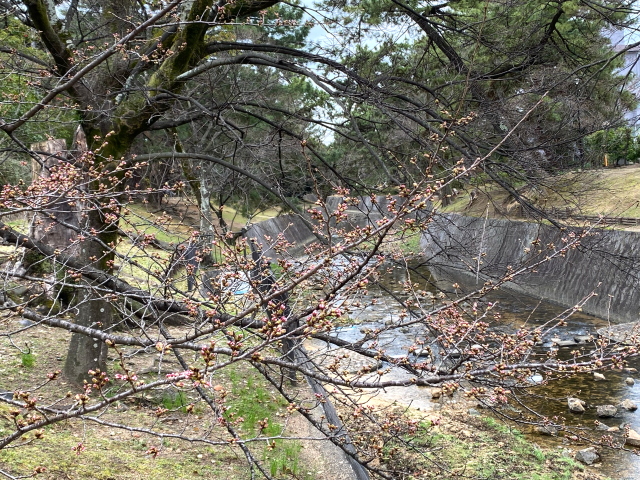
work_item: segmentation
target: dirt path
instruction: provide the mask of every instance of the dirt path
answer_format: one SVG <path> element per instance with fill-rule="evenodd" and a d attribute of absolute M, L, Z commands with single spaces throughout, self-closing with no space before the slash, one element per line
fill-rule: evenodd
<path fill-rule="evenodd" d="M 295 432 L 294 435 L 299 436 L 306 439 L 300 441 L 302 448 L 300 452 L 301 470 L 305 473 L 309 472 L 314 475 L 314 478 L 325 478 L 335 480 L 356 480 L 356 477 L 343 451 L 326 439 L 326 437 L 314 427 L 301 415 L 298 414 L 291 417 L 288 427 L 291 432 Z M 315 411 L 314 415 L 319 415 L 322 413 Z"/>

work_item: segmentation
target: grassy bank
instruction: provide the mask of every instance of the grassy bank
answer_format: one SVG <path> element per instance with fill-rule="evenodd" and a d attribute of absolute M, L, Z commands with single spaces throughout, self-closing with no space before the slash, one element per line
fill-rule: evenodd
<path fill-rule="evenodd" d="M 444 479 L 529 480 L 606 480 L 599 473 L 573 460 L 571 449 L 563 448 L 544 449 L 513 427 L 502 423 L 487 414 L 470 414 L 460 405 L 451 405 L 445 407 L 437 413 L 423 414 L 414 411 L 409 414 L 410 421 L 396 420 L 407 415 L 407 411 L 396 408 L 394 413 L 388 411 L 378 414 L 388 429 L 373 441 L 365 435 L 355 436 L 366 452 L 366 446 L 377 443 L 380 458 L 372 462 L 382 469 L 391 469 L 402 474 L 404 480 Z"/>
<path fill-rule="evenodd" d="M 569 209 L 576 214 L 585 215 L 605 215 L 635 218 L 640 218 L 640 165 L 631 165 L 623 167 L 593 170 L 568 172 L 561 175 L 551 176 L 541 181 L 537 188 L 528 188 L 523 185 L 519 185 L 522 194 L 538 208 L 549 210 L 554 208 L 561 210 Z M 470 216 L 483 216 L 487 214 L 492 217 L 518 217 L 519 213 L 513 199 L 509 194 L 492 182 L 485 182 L 473 187 L 469 186 L 453 199 L 450 205 L 442 206 L 440 202 L 436 203 L 440 211 L 459 213 Z M 477 198 L 471 203 L 469 193 L 477 187 Z"/>

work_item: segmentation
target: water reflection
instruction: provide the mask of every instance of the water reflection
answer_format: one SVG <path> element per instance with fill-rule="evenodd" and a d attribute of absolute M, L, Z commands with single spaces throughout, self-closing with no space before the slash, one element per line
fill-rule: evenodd
<path fill-rule="evenodd" d="M 506 413 L 510 416 L 524 419 L 533 418 L 526 408 L 527 404 L 541 414 L 561 424 L 581 429 L 588 436 L 595 439 L 612 433 L 596 430 L 596 421 L 609 427 L 622 427 L 626 424 L 640 433 L 640 412 L 619 411 L 614 418 L 597 418 L 595 407 L 599 405 L 617 405 L 627 398 L 640 405 L 640 384 L 629 385 L 624 381 L 629 377 L 637 377 L 636 373 L 617 371 L 606 371 L 606 380 L 595 382 L 592 374 L 583 374 L 549 382 L 541 376 L 531 379 L 532 387 L 514 392 L 523 405 L 514 404 Z M 423 290 L 422 304 L 435 304 L 441 301 L 437 296 L 441 288 L 446 291 L 449 298 L 460 297 L 475 287 L 462 278 L 452 276 L 435 278 L 424 268 L 412 266 L 408 274 L 405 268 L 390 268 L 380 277 L 380 287 L 372 287 L 362 303 L 375 299 L 376 305 L 353 310 L 350 314 L 359 326 L 339 329 L 338 334 L 341 338 L 352 341 L 362 339 L 364 329 L 376 329 L 397 320 L 400 307 L 396 299 L 405 300 L 416 293 L 407 293 L 402 284 L 409 280 L 414 284 L 418 284 L 417 290 Z M 492 327 L 504 330 L 513 330 L 526 326 L 530 328 L 541 325 L 562 314 L 565 308 L 524 295 L 503 290 L 488 294 L 482 301 L 497 303 L 501 316 L 500 322 Z M 565 326 L 554 329 L 553 333 L 544 338 L 544 344 L 540 346 L 540 353 L 564 342 L 571 343 L 576 339 L 584 341 L 584 337 L 595 333 L 597 329 L 608 325 L 606 321 L 579 312 L 568 318 Z M 630 452 L 602 449 L 603 464 L 599 472 L 617 479 L 640 479 L 640 459 Z M 418 326 L 381 334 L 378 345 L 392 356 L 407 355 L 407 347 L 426 334 Z M 566 404 L 569 396 L 575 396 L 587 402 L 588 408 L 584 414 L 571 414 Z M 566 440 L 561 437 L 546 437 L 532 434 L 530 438 L 537 443 L 552 447 L 563 444 Z M 588 343 L 558 349 L 558 358 L 569 358 L 570 351 L 579 348 L 587 352 L 590 348 Z M 628 366 L 640 370 L 640 359 L 630 360 Z M 416 402 L 421 392 L 406 395 L 408 400 Z M 617 444 L 621 443 L 621 432 L 613 434 Z"/>

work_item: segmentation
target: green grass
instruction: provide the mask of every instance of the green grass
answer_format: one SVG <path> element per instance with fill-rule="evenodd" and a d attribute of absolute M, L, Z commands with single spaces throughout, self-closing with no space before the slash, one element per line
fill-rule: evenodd
<path fill-rule="evenodd" d="M 135 438 L 129 433 L 120 431 L 114 436 L 105 436 L 100 434 L 100 428 L 89 424 L 77 433 L 58 427 L 46 428 L 43 440 L 36 440 L 17 449 L 0 449 L 0 468 L 4 470 L 31 472 L 37 467 L 44 466 L 47 470 L 36 478 L 48 480 L 55 480 L 66 478 L 89 480 L 128 480 L 132 478 L 142 478 L 150 480 L 159 480 L 169 478 L 177 480 L 188 480 L 213 478 L 238 479 L 244 478 L 244 474 L 240 471 L 229 470 L 225 462 L 220 460 L 220 454 L 213 455 L 203 450 L 171 441 L 165 442 L 165 450 L 156 458 L 145 454 L 148 448 L 159 443 L 157 439 L 144 437 Z M 84 449 L 77 453 L 73 450 L 81 443 Z"/>
<path fill-rule="evenodd" d="M 388 439 L 385 443 L 382 465 L 400 472 L 417 472 L 410 478 L 423 479 L 460 478 L 495 480 L 523 480 L 527 479 L 546 480 L 571 480 L 578 469 L 583 471 L 584 467 L 557 450 L 543 450 L 516 429 L 491 417 L 470 417 L 458 412 L 454 414 L 445 414 L 439 424 L 433 424 L 427 421 L 419 422 L 417 430 L 401 435 L 398 443 L 393 439 Z M 413 449 L 405 448 L 408 443 L 414 445 Z M 443 470 L 433 466 L 440 465 Z"/>
<path fill-rule="evenodd" d="M 284 442 L 279 440 L 274 443 L 274 448 L 265 450 L 265 455 L 264 459 L 269 462 L 269 467 L 270 473 L 273 477 L 280 478 L 283 476 L 297 478 L 312 478 L 307 474 L 301 475 L 301 467 L 299 463 L 299 456 L 301 448 L 300 442 L 292 441 Z"/>
<path fill-rule="evenodd" d="M 27 353 L 21 353 L 21 363 L 23 367 L 28 368 L 32 368 L 35 366 L 36 362 L 36 357 L 33 353 L 29 352 L 25 352 Z"/>
<path fill-rule="evenodd" d="M 172 411 L 179 410 L 186 414 L 186 406 L 190 403 L 185 393 L 182 391 L 167 390 L 163 394 L 161 402 L 164 408 Z"/>
<path fill-rule="evenodd" d="M 258 382 L 258 379 L 252 375 L 246 375 L 232 369 L 228 374 L 232 384 L 232 388 L 231 393 L 233 398 L 229 403 L 229 410 L 226 412 L 229 418 L 243 418 L 242 427 L 245 431 L 250 432 L 255 431 L 258 427 L 260 422 L 267 418 L 271 419 L 280 407 L 284 407 L 286 403 L 278 397 L 268 391 L 265 386 Z M 282 425 L 270 421 L 268 425 L 263 432 L 266 436 L 273 436 L 280 435 L 282 431 Z"/>
<path fill-rule="evenodd" d="M 225 415 L 229 420 L 237 420 L 242 417 L 241 428 L 247 433 L 259 433 L 267 437 L 275 437 L 283 435 L 284 426 L 273 420 L 278 410 L 286 406 L 285 402 L 267 389 L 267 385 L 254 374 L 244 371 L 230 370 L 227 374 L 232 385 L 231 392 L 231 399 L 228 403 L 229 409 Z M 277 478 L 297 478 L 301 479 L 314 478 L 307 473 L 303 474 L 299 459 L 302 446 L 297 440 L 275 439 L 263 448 L 262 459 L 268 464 L 271 475 Z"/>
<path fill-rule="evenodd" d="M 28 229 L 29 225 L 29 221 L 26 219 L 18 219 L 14 220 L 11 220 L 4 222 L 12 228 L 18 231 L 22 232 L 26 232 Z"/>

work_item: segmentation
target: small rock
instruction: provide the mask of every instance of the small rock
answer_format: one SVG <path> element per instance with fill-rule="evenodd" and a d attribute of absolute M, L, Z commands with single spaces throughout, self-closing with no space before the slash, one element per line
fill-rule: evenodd
<path fill-rule="evenodd" d="M 620 428 L 616 426 L 614 426 L 609 428 L 605 431 L 612 433 L 615 433 L 620 431 Z"/>
<path fill-rule="evenodd" d="M 528 382 L 534 384 L 539 384 L 543 382 L 544 381 L 544 377 L 540 374 L 535 374 L 528 378 Z"/>
<path fill-rule="evenodd" d="M 432 399 L 439 399 L 442 395 L 442 389 L 438 388 L 434 389 L 433 389 L 431 393 Z"/>
<path fill-rule="evenodd" d="M 603 418 L 609 418 L 613 417 L 617 414 L 617 410 L 616 406 L 612 405 L 600 405 L 602 406 L 597 406 L 596 411 L 598 417 Z"/>
<path fill-rule="evenodd" d="M 575 336 L 574 337 L 574 341 L 580 344 L 588 343 L 589 342 L 593 341 L 593 337 L 589 335 L 577 335 Z"/>
<path fill-rule="evenodd" d="M 640 434 L 638 434 L 635 430 L 631 429 L 629 429 L 628 436 L 625 440 L 625 444 L 630 445 L 636 447 L 640 447 Z"/>
<path fill-rule="evenodd" d="M 618 406 L 623 409 L 629 411 L 634 411 L 638 409 L 638 406 L 633 401 L 629 399 L 625 399 L 625 400 L 621 402 Z"/>
<path fill-rule="evenodd" d="M 636 373 L 639 371 L 635 368 L 631 367 L 626 367 L 622 370 L 625 372 L 630 373 Z"/>
<path fill-rule="evenodd" d="M 30 287 L 25 285 L 21 285 L 16 287 L 12 289 L 11 290 L 12 293 L 20 297 L 22 297 L 26 295 L 30 291 Z"/>
<path fill-rule="evenodd" d="M 634 379 L 630 377 L 628 377 L 625 379 L 625 383 L 629 386 L 633 386 L 635 383 Z"/>
<path fill-rule="evenodd" d="M 558 342 L 553 342 L 556 343 L 558 347 L 573 347 L 578 345 L 578 343 L 572 340 L 562 340 Z"/>
<path fill-rule="evenodd" d="M 21 326 L 28 327 L 35 325 L 35 323 L 27 319 L 23 319 L 19 321 L 19 323 Z"/>
<path fill-rule="evenodd" d="M 557 436 L 558 432 L 558 428 L 554 426 L 548 425 L 544 425 L 546 426 L 536 426 L 535 429 L 536 432 L 542 435 L 553 436 Z"/>
<path fill-rule="evenodd" d="M 602 381 L 606 380 L 606 377 L 602 374 L 598 372 L 594 372 L 593 375 L 593 379 L 596 381 Z"/>
<path fill-rule="evenodd" d="M 603 423 L 596 420 L 595 423 L 595 429 L 601 431 L 608 431 L 610 427 Z"/>
<path fill-rule="evenodd" d="M 481 415 L 479 411 L 473 408 L 469 408 L 467 411 L 468 414 L 472 416 L 479 416 Z"/>
<path fill-rule="evenodd" d="M 594 447 L 590 447 L 576 452 L 575 459 L 578 461 L 587 465 L 591 465 L 600 459 L 599 455 Z"/>
<path fill-rule="evenodd" d="M 569 410 L 573 413 L 584 413 L 585 411 L 586 402 L 577 398 L 573 397 L 569 397 L 567 401 Z"/>

